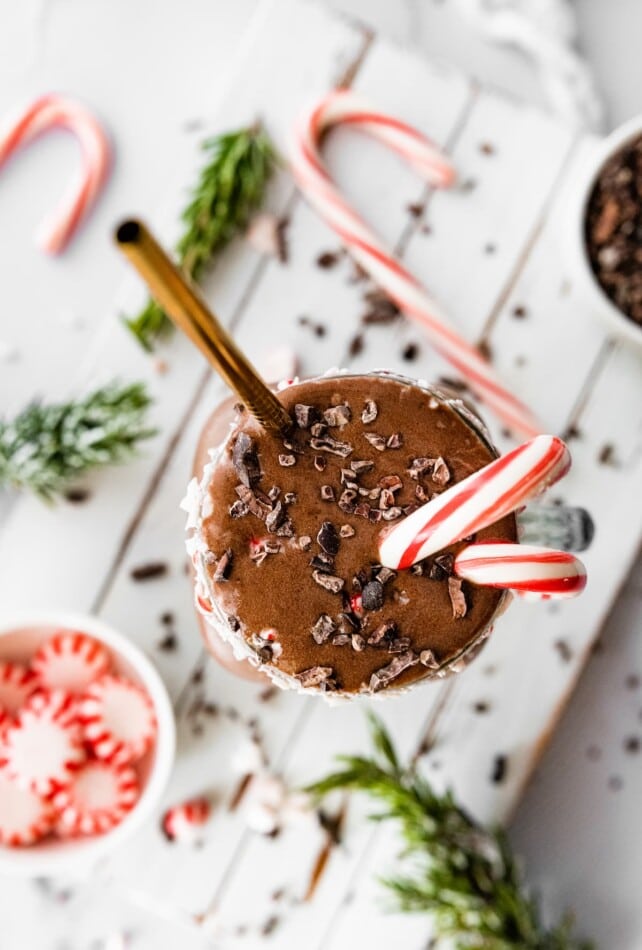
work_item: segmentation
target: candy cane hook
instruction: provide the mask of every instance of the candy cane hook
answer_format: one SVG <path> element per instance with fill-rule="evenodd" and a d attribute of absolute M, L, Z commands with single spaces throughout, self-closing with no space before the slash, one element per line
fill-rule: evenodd
<path fill-rule="evenodd" d="M 388 145 L 408 161 L 423 177 L 436 186 L 447 187 L 455 181 L 455 171 L 446 157 L 422 134 L 394 117 L 376 112 L 350 90 L 335 90 L 320 101 L 304 118 L 296 134 L 291 157 L 294 177 L 311 204 L 339 236 L 356 260 L 406 315 L 420 322 L 437 351 L 466 378 L 472 390 L 510 427 L 528 436 L 536 435 L 541 429 L 528 409 L 522 404 L 498 381 L 486 360 L 453 329 L 443 311 L 427 292 L 377 238 L 349 205 L 332 181 L 321 159 L 320 144 L 324 132 L 335 125 L 346 124 L 363 129 Z"/>
<path fill-rule="evenodd" d="M 81 104 L 69 98 L 52 94 L 47 94 L 39 98 L 4 123 L 0 135 L 0 169 L 16 151 L 51 129 L 60 128 L 70 131 L 78 140 L 81 151 L 81 167 L 72 180 L 68 191 L 52 215 L 43 221 L 37 233 L 37 243 L 47 253 L 56 254 L 61 252 L 94 206 L 108 173 L 111 160 L 111 151 L 106 134 L 94 116 Z"/>

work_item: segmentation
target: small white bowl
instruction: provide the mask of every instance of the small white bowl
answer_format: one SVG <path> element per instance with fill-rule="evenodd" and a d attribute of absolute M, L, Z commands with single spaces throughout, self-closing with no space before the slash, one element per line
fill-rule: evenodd
<path fill-rule="evenodd" d="M 637 116 L 619 127 L 597 145 L 593 153 L 573 183 L 571 193 L 568 197 L 568 228 L 566 244 L 566 254 L 579 292 L 587 307 L 604 321 L 611 332 L 627 342 L 642 347 L 642 327 L 625 315 L 613 302 L 602 288 L 591 266 L 585 236 L 585 230 L 587 207 L 595 184 L 604 165 L 614 155 L 628 142 L 642 133 L 642 116 Z"/>
<path fill-rule="evenodd" d="M 112 668 L 146 689 L 153 703 L 157 719 L 157 734 L 155 744 L 136 765 L 141 785 L 141 796 L 134 807 L 118 826 L 105 834 L 93 837 L 64 839 L 51 838 L 30 846 L 9 848 L 0 845 L 0 873 L 32 877 L 83 872 L 101 858 L 117 849 L 155 810 L 168 782 L 174 758 L 175 746 L 175 723 L 171 702 L 160 676 L 141 650 L 123 635 L 95 617 L 67 612 L 23 611 L 0 616 L 0 659 L 27 663 L 41 643 L 57 629 L 63 628 L 82 631 L 104 643 L 112 659 Z"/>

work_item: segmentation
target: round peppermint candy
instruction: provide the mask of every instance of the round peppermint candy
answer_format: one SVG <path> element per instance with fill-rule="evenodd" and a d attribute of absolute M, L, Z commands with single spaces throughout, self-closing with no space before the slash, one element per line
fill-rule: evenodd
<path fill-rule="evenodd" d="M 30 789 L 21 788 L 8 774 L 6 769 L 0 769 L 0 844 L 13 847 L 30 845 L 44 837 L 51 829 L 54 818 L 54 813 L 49 803 Z"/>
<path fill-rule="evenodd" d="M 69 783 L 74 773 L 85 759 L 81 729 L 76 716 L 76 704 L 74 699 L 62 691 L 35 693 L 12 723 L 6 728 L 3 743 L 2 756 L 8 776 L 23 788 L 27 788 L 39 795 L 48 796 Z"/>
<path fill-rule="evenodd" d="M 147 693 L 143 688 L 120 676 L 106 675 L 90 685 L 80 701 L 79 708 L 85 739 L 97 758 L 116 761 L 134 761 L 140 758 L 151 745 L 155 737 L 157 724 L 153 704 Z"/>
<path fill-rule="evenodd" d="M 81 632 L 68 630 L 59 630 L 41 645 L 32 662 L 32 667 L 42 685 L 50 689 L 61 689 L 76 695 L 83 693 L 92 682 L 107 672 L 110 664 L 108 653 L 102 644 L 93 638 Z"/>
<path fill-rule="evenodd" d="M 0 661 L 0 705 L 9 717 L 14 716 L 26 702 L 31 695 L 38 689 L 39 683 L 35 673 L 27 667 L 20 664 L 6 661 Z"/>
<path fill-rule="evenodd" d="M 79 769 L 68 786 L 54 795 L 52 802 L 58 813 L 56 831 L 63 836 L 102 834 L 119 824 L 136 803 L 139 796 L 139 788 L 136 773 L 131 767 L 123 763 L 109 762 L 102 760 L 89 760 Z"/>

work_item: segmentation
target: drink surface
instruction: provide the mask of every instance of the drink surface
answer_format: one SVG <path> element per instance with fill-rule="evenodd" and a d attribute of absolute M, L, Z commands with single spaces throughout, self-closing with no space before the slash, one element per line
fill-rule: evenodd
<path fill-rule="evenodd" d="M 202 529 L 208 552 L 205 558 L 210 590 L 235 637 L 242 637 L 263 663 L 295 678 L 300 686 L 350 693 L 396 688 L 435 674 L 462 654 L 487 629 L 503 598 L 500 591 L 463 584 L 450 576 L 450 560 L 462 544 L 453 546 L 409 570 L 391 572 L 377 564 L 377 543 L 380 532 L 423 502 L 492 460 L 495 454 L 477 430 L 448 403 L 420 386 L 392 377 L 370 375 L 320 378 L 286 388 L 279 396 L 297 424 L 286 440 L 265 431 L 242 409 L 213 470 L 203 511 Z M 477 534 L 475 540 L 516 540 L 515 520 L 512 516 Z"/>

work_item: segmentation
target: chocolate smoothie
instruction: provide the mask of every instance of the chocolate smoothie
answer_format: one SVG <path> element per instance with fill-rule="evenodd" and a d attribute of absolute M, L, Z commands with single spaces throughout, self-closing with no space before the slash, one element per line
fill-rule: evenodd
<path fill-rule="evenodd" d="M 379 534 L 415 508 L 497 457 L 474 416 L 439 393 L 395 376 L 373 375 L 324 377 L 287 387 L 279 395 L 297 425 L 286 439 L 265 431 L 241 406 L 223 449 L 206 470 L 197 494 L 192 551 L 199 576 L 201 608 L 239 655 L 248 656 L 283 686 L 349 695 L 392 690 L 450 671 L 482 642 L 506 595 L 499 590 L 469 586 L 452 576 L 452 559 L 464 541 L 406 570 L 395 572 L 378 564 Z M 513 515 L 475 535 L 475 540 L 517 540 Z"/>

